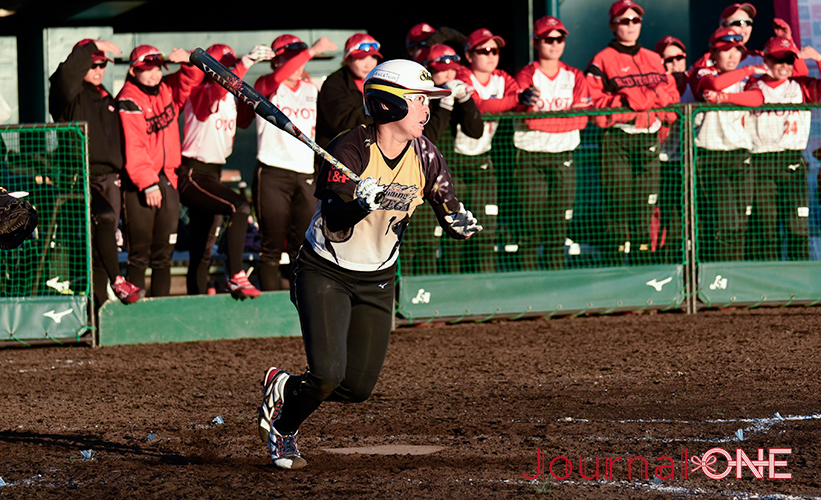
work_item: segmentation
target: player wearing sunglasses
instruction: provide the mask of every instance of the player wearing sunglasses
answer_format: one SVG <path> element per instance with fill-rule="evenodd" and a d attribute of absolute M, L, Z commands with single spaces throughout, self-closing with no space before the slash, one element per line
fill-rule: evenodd
<path fill-rule="evenodd" d="M 520 225 L 517 241 L 520 269 L 525 270 L 548 269 L 563 269 L 565 262 L 565 243 L 573 214 L 576 191 L 576 177 L 573 152 L 580 143 L 580 130 L 584 129 L 588 120 L 586 116 L 535 118 L 514 121 L 513 143 L 516 148 L 516 181 L 524 209 L 517 219 Z M 532 43 L 538 57 L 517 73 L 516 80 L 521 88 L 536 87 L 539 91 L 539 98 L 529 110 L 535 113 L 567 110 L 592 106 L 586 79 L 582 72 L 560 61 L 566 45 L 567 30 L 560 20 L 551 16 L 545 16 L 534 22 Z M 538 255 L 538 247 L 543 247 L 542 254 Z"/>
<path fill-rule="evenodd" d="M 658 132 L 664 123 L 670 124 L 677 118 L 674 113 L 651 111 L 680 101 L 674 78 L 668 74 L 659 55 L 641 46 L 638 42 L 645 12 L 643 8 L 631 0 L 618 0 L 610 6 L 610 28 L 615 37 L 606 48 L 594 56 L 585 72 L 594 106 L 600 108 L 627 108 L 633 111 L 593 117 L 595 123 L 605 129 L 602 135 L 602 159 L 601 176 L 606 222 L 606 236 L 601 249 L 609 266 L 622 266 L 628 257 L 632 264 L 653 263 L 651 240 L 651 219 L 658 203 L 660 165 Z"/>
<path fill-rule="evenodd" d="M 145 294 L 145 290 L 127 281 L 120 273 L 116 236 L 121 210 L 120 174 L 124 165 L 122 150 L 120 122 L 118 117 L 116 98 L 102 85 L 107 63 L 112 61 L 105 53 L 121 54 L 120 49 L 110 41 L 85 39 L 77 43 L 67 58 L 50 77 L 49 110 L 55 122 L 78 121 L 88 122 L 89 183 L 91 196 L 92 234 L 92 261 L 95 305 L 99 307 L 107 300 L 109 283 L 120 300 L 126 303 L 135 302 Z"/>
<path fill-rule="evenodd" d="M 752 215 L 749 228 L 750 236 L 748 245 L 761 260 L 781 260 L 782 243 L 786 243 L 786 260 L 809 260 L 808 234 L 809 194 L 806 160 L 802 157 L 810 139 L 811 112 L 807 110 L 753 110 L 747 127 L 752 139 L 752 163 L 755 180 Z M 765 103 L 796 104 L 821 101 L 821 79 L 794 76 L 794 67 L 799 58 L 799 51 L 790 38 L 773 37 L 764 45 L 764 61 L 770 72 L 748 81 L 747 89 L 759 89 L 763 94 Z M 804 54 L 817 62 L 821 61 L 821 54 L 811 47 L 805 47 Z M 779 226 L 784 222 L 784 238 L 780 236 Z"/>

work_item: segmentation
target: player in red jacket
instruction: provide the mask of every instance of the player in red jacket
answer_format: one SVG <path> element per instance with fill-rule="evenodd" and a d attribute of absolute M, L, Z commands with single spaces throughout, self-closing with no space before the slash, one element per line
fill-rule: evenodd
<path fill-rule="evenodd" d="M 203 294 L 207 292 L 209 267 L 214 243 L 224 215 L 230 216 L 225 236 L 227 279 L 226 288 L 236 299 L 256 298 L 262 293 L 249 282 L 242 261 L 251 206 L 243 195 L 224 185 L 221 180 L 222 167 L 232 153 L 237 127 L 246 128 L 253 121 L 254 113 L 248 106 L 238 103 L 237 98 L 208 76 L 202 84 L 194 89 L 184 107 L 185 124 L 182 151 L 182 163 L 178 171 L 180 200 L 189 210 L 189 267 L 187 277 L 188 294 Z M 214 44 L 206 50 L 241 79 L 255 62 L 273 58 L 273 52 L 267 45 L 258 45 L 249 53 L 238 59 L 232 48 L 223 44 Z"/>
<path fill-rule="evenodd" d="M 762 260 L 780 260 L 782 243 L 786 241 L 786 260 L 809 260 L 809 194 L 806 162 L 802 155 L 808 143 L 812 118 L 810 110 L 765 110 L 757 109 L 752 111 L 748 127 L 752 141 L 752 163 L 755 180 L 753 206 L 747 247 L 752 251 L 749 257 Z M 784 37 L 772 37 L 764 47 L 764 61 L 770 72 L 748 81 L 747 88 L 761 90 L 765 103 L 797 104 L 821 101 L 821 79 L 794 76 L 795 65 L 799 58 L 799 51 L 791 39 Z M 817 62 L 821 61 L 821 54 L 811 47 L 804 47 L 803 54 Z M 784 239 L 779 234 L 779 225 L 784 223 Z"/>
<path fill-rule="evenodd" d="M 176 170 L 181 164 L 180 136 L 178 122 L 179 112 L 195 86 L 202 82 L 205 73 L 189 64 L 189 53 L 183 49 L 173 49 L 166 61 L 182 64 L 180 71 L 164 77 L 162 67 L 167 67 L 163 54 L 154 46 L 140 45 L 132 51 L 127 79 L 117 98 L 125 145 L 125 169 L 128 174 L 123 181 L 124 199 L 124 212 L 128 241 L 128 281 L 141 288 L 145 288 L 145 270 L 152 267 L 151 295 L 155 297 L 170 295 L 170 267 L 177 236 L 180 209 Z"/>
<path fill-rule="evenodd" d="M 660 164 L 659 160 L 660 148 L 658 132 L 663 123 L 672 123 L 676 118 L 676 113 L 652 111 L 680 101 L 674 78 L 666 72 L 660 56 L 651 50 L 642 48 L 638 41 L 645 12 L 643 8 L 631 0 L 618 0 L 611 5 L 609 27 L 616 37 L 606 48 L 594 56 L 586 71 L 592 102 L 597 108 L 627 108 L 628 112 L 595 116 L 594 120 L 598 126 L 603 127 L 601 180 L 606 221 L 606 233 L 602 250 L 607 266 L 622 266 L 628 258 L 631 264 L 651 263 L 651 219 L 658 201 Z"/>
<path fill-rule="evenodd" d="M 515 121 L 513 142 L 516 149 L 516 180 L 518 196 L 523 201 L 518 240 L 520 269 L 525 270 L 564 268 L 566 239 L 572 218 L 576 193 L 576 175 L 573 152 L 580 143 L 580 130 L 584 129 L 588 120 L 586 116 L 564 116 L 566 117 L 534 118 Z M 560 61 L 566 46 L 567 29 L 559 19 L 546 15 L 534 23 L 532 42 L 536 50 L 537 58 L 517 73 L 516 80 L 520 88 L 535 87 L 540 92 L 536 104 L 529 109 L 533 112 L 559 111 L 590 107 L 591 103 L 586 78 L 582 72 Z M 542 246 L 541 259 L 537 253 Z"/>

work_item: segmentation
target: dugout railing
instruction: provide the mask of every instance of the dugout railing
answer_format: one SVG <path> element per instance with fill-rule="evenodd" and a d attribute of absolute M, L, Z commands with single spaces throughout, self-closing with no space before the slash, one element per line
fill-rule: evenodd
<path fill-rule="evenodd" d="M 26 198 L 38 211 L 38 226 L 34 233 L 16 249 L 0 250 L 0 345 L 24 345 L 82 343 L 95 344 L 94 317 L 90 314 L 91 264 L 90 207 L 88 182 L 87 129 L 84 123 L 73 123 L 0 126 L 0 185 L 11 191 L 24 191 L 30 193 Z"/>
<path fill-rule="evenodd" d="M 623 123 L 635 120 L 635 112 L 619 110 L 584 110 L 534 114 L 512 113 L 482 117 L 497 124 L 491 150 L 477 158 L 457 154 L 452 135 L 441 139 L 438 144 L 453 173 L 457 194 L 485 226 L 482 238 L 461 243 L 448 240 L 437 226 L 430 207 L 422 206 L 415 214 L 402 248 L 396 312 L 398 323 L 474 320 L 645 310 L 680 310 L 692 313 L 703 307 L 815 304 L 821 301 L 821 269 L 818 264 L 819 209 L 815 193 L 818 162 L 812 155 L 818 134 L 817 105 L 770 105 L 752 109 L 718 105 L 684 104 L 638 115 L 646 124 L 661 120 L 660 130 L 644 134 L 622 129 Z M 566 142 L 541 147 L 552 139 L 531 131 L 565 133 Z M 583 125 L 575 141 L 566 131 Z M 740 129 L 746 137 L 730 137 Z M 802 117 L 796 125 L 787 118 Z"/>

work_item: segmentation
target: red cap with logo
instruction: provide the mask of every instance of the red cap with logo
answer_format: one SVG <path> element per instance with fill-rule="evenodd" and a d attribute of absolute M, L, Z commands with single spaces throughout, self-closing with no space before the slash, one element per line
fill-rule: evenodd
<path fill-rule="evenodd" d="M 113 60 L 107 57 L 104 51 L 98 50 L 92 54 L 92 59 L 93 63 L 97 63 L 103 61 L 108 61 L 113 62 Z M 72 50 L 88 45 L 96 40 L 86 38 L 76 43 Z"/>
<path fill-rule="evenodd" d="M 772 37 L 767 42 L 763 50 L 765 56 L 771 56 L 777 59 L 781 58 L 788 54 L 798 55 L 799 51 L 792 39 L 781 37 Z"/>
<path fill-rule="evenodd" d="M 461 58 L 450 46 L 443 44 L 435 44 L 429 47 L 425 47 L 415 60 L 433 72 L 446 71 L 450 69 L 458 69 Z"/>
<path fill-rule="evenodd" d="M 148 45 L 140 45 L 132 50 L 130 57 L 130 65 L 137 69 L 144 70 L 155 67 L 162 66 L 168 69 L 168 67 L 161 52 L 155 47 Z"/>
<path fill-rule="evenodd" d="M 276 38 L 272 43 L 271 47 L 276 57 L 284 56 L 289 59 L 303 50 L 307 49 L 307 44 L 297 37 L 289 34 L 283 34 Z"/>
<path fill-rule="evenodd" d="M 659 55 L 663 55 L 665 49 L 671 45 L 677 45 L 681 50 L 686 52 L 686 48 L 681 40 L 673 36 L 668 35 L 657 42 L 655 46 L 655 50 Z"/>
<path fill-rule="evenodd" d="M 566 35 L 568 32 L 564 25 L 559 19 L 552 16 L 545 16 L 535 21 L 533 30 L 534 38 L 538 38 L 544 35 L 546 35 L 555 30 L 562 32 Z"/>
<path fill-rule="evenodd" d="M 421 23 L 412 27 L 406 35 L 406 47 L 410 47 L 415 45 L 422 44 L 435 32 L 435 29 L 427 23 Z"/>
<path fill-rule="evenodd" d="M 369 56 L 383 58 L 383 55 L 379 52 L 381 45 L 371 36 L 365 33 L 356 33 L 349 38 L 345 44 L 345 50 L 343 59 L 350 57 L 357 59 L 362 59 Z"/>
<path fill-rule="evenodd" d="M 609 10 L 609 15 L 611 21 L 618 16 L 622 14 L 629 9 L 635 10 L 640 16 L 644 16 L 645 12 L 643 8 L 632 0 L 618 0 L 612 4 Z"/>
<path fill-rule="evenodd" d="M 710 49 L 715 49 L 721 51 L 725 51 L 737 47 L 746 55 L 746 48 L 743 43 L 743 37 L 739 32 L 732 28 L 720 28 L 711 35 L 709 41 Z"/>
<path fill-rule="evenodd" d="M 723 25 L 726 19 L 731 16 L 740 9 L 745 11 L 749 15 L 750 19 L 754 19 L 756 17 L 757 11 L 753 5 L 749 3 L 734 3 L 724 9 L 721 14 L 720 19 L 720 25 Z"/>
<path fill-rule="evenodd" d="M 235 66 L 238 61 L 235 53 L 231 47 L 223 44 L 214 44 L 205 51 L 226 67 L 231 68 Z"/>
<path fill-rule="evenodd" d="M 489 30 L 485 28 L 480 28 L 470 34 L 467 38 L 465 48 L 465 52 L 467 52 L 478 46 L 482 45 L 491 40 L 496 40 L 499 48 L 505 47 L 505 43 L 503 38 L 494 34 Z"/>

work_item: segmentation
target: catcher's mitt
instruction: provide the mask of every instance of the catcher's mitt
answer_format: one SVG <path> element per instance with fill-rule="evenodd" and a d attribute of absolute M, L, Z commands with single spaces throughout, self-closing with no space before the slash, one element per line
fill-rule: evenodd
<path fill-rule="evenodd" d="M 29 202 L 12 196 L 4 189 L 0 186 L 0 249 L 6 250 L 16 248 L 33 232 L 37 225 L 38 220 L 36 211 Z"/>

